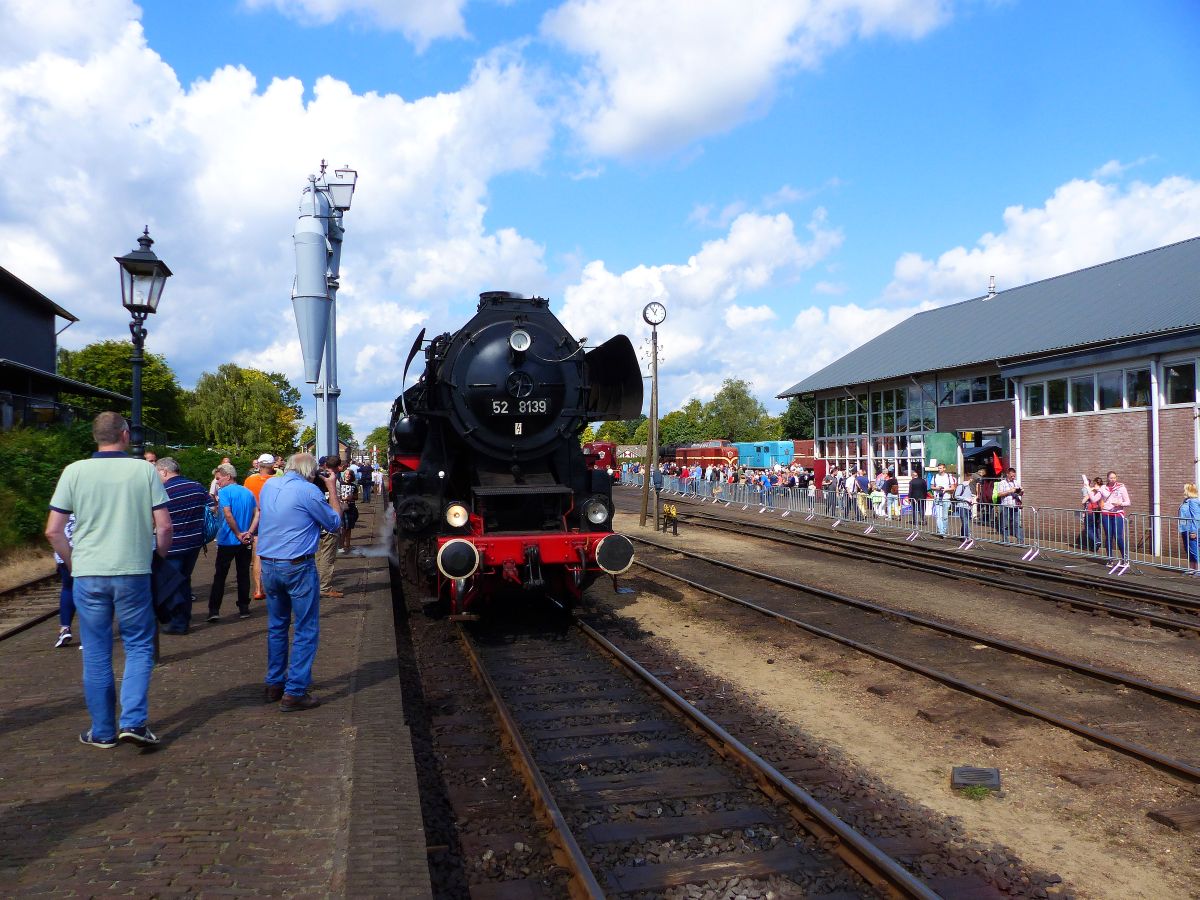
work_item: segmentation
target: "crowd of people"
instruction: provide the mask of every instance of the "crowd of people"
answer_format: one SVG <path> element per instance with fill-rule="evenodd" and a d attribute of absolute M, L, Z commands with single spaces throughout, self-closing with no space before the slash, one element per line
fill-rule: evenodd
<path fill-rule="evenodd" d="M 660 489 L 665 478 L 676 478 L 684 491 L 719 498 L 732 496 L 731 486 L 745 486 L 739 495 L 772 508 L 784 495 L 804 508 L 821 511 L 830 518 L 858 521 L 888 520 L 920 530 L 931 520 L 936 535 L 968 540 L 983 533 L 998 539 L 1000 543 L 1025 544 L 1024 490 L 1014 467 L 993 475 L 984 470 L 960 478 L 943 463 L 926 472 L 918 468 L 902 480 L 892 468 L 880 465 L 870 475 L 865 467 L 831 465 L 819 479 L 813 469 L 797 464 L 758 470 L 731 464 L 690 465 L 664 461 L 650 471 L 651 482 Z M 1113 470 L 1103 477 L 1084 478 L 1080 514 L 1073 517 L 1082 523 L 1079 534 L 1071 538 L 1076 547 L 1114 562 L 1129 561 L 1127 512 L 1132 503 L 1128 489 Z M 1191 572 L 1200 572 L 1200 498 L 1196 485 L 1188 484 L 1178 513 L 1181 548 L 1185 548 Z M 641 474 L 639 463 L 625 463 L 621 471 L 624 477 Z"/>
<path fill-rule="evenodd" d="M 120 415 L 106 411 L 92 422 L 97 452 L 64 468 L 52 497 L 45 533 L 53 549 L 61 583 L 59 629 L 54 646 L 67 647 L 73 642 L 72 624 L 77 615 L 83 663 L 83 688 L 92 726 L 78 737 L 86 745 L 109 750 L 121 741 L 149 747 L 159 742 L 149 725 L 148 694 L 159 634 L 186 635 L 192 628 L 192 571 L 211 537 L 216 541 L 215 576 L 207 599 L 209 624 L 218 624 L 229 568 L 235 569 L 238 618 L 251 618 L 253 600 L 266 601 L 267 637 L 264 699 L 288 713 L 320 705 L 309 689 L 319 636 L 320 597 L 341 598 L 333 579 L 337 554 L 353 554 L 351 536 L 358 517 L 358 502 L 370 503 L 372 488 L 380 488 L 383 475 L 368 464 L 346 463 L 339 457 L 296 453 L 286 460 L 269 452 L 259 455 L 242 485 L 228 456 L 213 471 L 209 489 L 182 474 L 177 460 L 147 452 L 142 460 L 130 455 L 130 427 Z M 126 654 L 118 720 L 112 656 L 114 616 Z"/>

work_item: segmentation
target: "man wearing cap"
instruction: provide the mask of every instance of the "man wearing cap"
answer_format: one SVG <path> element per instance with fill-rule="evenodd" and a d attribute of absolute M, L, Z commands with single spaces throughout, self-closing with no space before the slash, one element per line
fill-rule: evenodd
<path fill-rule="evenodd" d="M 269 453 L 263 453 L 254 460 L 255 471 L 245 479 L 244 485 L 253 495 L 257 506 L 262 486 L 276 474 L 276 457 Z M 261 567 L 257 551 L 257 535 L 252 538 L 251 548 L 253 556 L 252 563 L 254 590 L 254 599 L 259 600 L 266 598 L 262 586 Z"/>

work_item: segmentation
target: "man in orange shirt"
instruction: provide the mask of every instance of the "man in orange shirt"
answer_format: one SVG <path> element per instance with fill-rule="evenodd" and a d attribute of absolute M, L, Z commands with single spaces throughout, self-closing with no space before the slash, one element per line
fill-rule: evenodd
<path fill-rule="evenodd" d="M 262 486 L 275 475 L 275 457 L 269 453 L 263 453 L 255 461 L 257 465 L 257 471 L 246 478 L 243 486 L 251 491 L 257 504 Z M 261 566 L 257 552 L 257 535 L 255 535 L 253 546 L 253 560 L 252 565 L 254 589 L 254 599 L 265 599 L 265 593 L 262 588 L 261 571 Z"/>

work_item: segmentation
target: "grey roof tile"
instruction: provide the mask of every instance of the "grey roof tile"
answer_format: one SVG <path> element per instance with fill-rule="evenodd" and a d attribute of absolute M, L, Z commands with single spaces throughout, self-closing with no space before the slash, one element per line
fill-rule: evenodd
<path fill-rule="evenodd" d="M 1027 356 L 1200 326 L 1200 237 L 1063 275 L 918 313 L 777 395 L 782 397 L 979 363 Z"/>

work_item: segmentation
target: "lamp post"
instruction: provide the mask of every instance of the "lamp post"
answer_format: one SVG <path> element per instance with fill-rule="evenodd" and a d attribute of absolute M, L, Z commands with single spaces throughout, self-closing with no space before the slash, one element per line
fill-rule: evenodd
<path fill-rule="evenodd" d="M 142 417 L 142 399 L 141 378 L 144 361 L 144 340 L 147 334 L 144 324 L 147 316 L 156 312 L 166 281 L 172 274 L 168 267 L 151 250 L 154 240 L 148 235 L 148 225 L 138 240 L 139 248 L 122 257 L 114 257 L 119 264 L 123 306 L 130 312 L 132 319 L 130 326 L 133 346 L 132 365 L 132 383 L 131 450 L 134 455 L 142 456 L 144 448 Z"/>
<path fill-rule="evenodd" d="M 658 436 L 658 391 L 657 326 L 666 319 L 666 309 L 664 303 L 653 301 L 643 308 L 643 318 L 652 328 L 652 386 L 649 422 L 649 438 L 646 471 L 643 478 L 643 484 L 640 528 L 645 526 L 647 515 L 650 482 L 654 466 L 657 462 Z"/>

